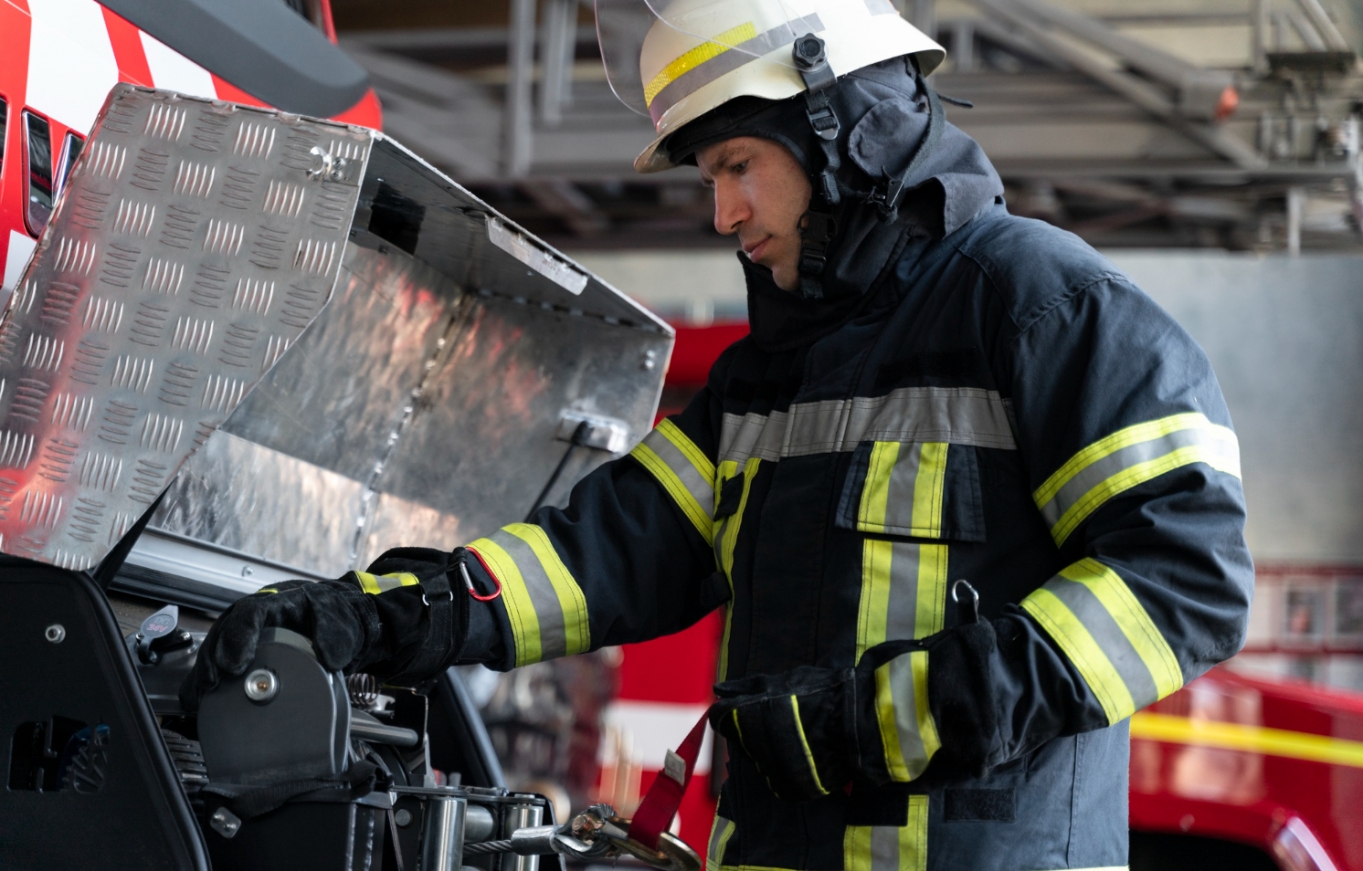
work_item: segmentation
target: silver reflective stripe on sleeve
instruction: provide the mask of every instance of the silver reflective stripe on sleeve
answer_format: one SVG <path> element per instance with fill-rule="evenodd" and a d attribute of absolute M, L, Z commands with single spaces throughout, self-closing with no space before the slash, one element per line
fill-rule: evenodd
<path fill-rule="evenodd" d="M 542 529 L 535 525 L 520 523 L 510 525 L 467 546 L 479 554 L 500 583 L 503 594 L 501 598 L 512 628 L 516 666 L 584 652 L 590 649 L 590 630 L 585 596 Z"/>
<path fill-rule="evenodd" d="M 1181 688 L 1184 679 L 1177 658 L 1142 605 L 1117 573 L 1093 559 L 1084 559 L 1066 568 L 1023 600 L 1021 605 L 1055 641 L 1078 670 L 1106 713 L 1112 724 Z"/>
<path fill-rule="evenodd" d="M 897 389 L 884 396 L 793 404 L 787 412 L 724 416 L 720 441 L 720 459 L 742 462 L 751 456 L 771 461 L 789 457 L 854 450 L 861 441 L 942 442 L 1012 450 L 1017 449 L 1006 403 L 996 391 L 971 388 L 910 387 Z"/>
<path fill-rule="evenodd" d="M 713 542 L 713 518 L 715 507 L 715 466 L 698 446 L 693 443 L 672 420 L 665 419 L 631 451 L 631 455 L 656 478 L 708 544 Z"/>
<path fill-rule="evenodd" d="M 1239 449 L 1235 434 L 1229 428 L 1211 423 L 1203 414 L 1190 412 L 1177 414 L 1127 427 L 1092 444 L 1077 453 L 1049 478 L 1034 494 L 1034 498 L 1057 543 L 1063 543 L 1074 530 L 1097 509 L 1117 495 L 1174 469 L 1195 463 L 1202 463 L 1239 478 Z"/>

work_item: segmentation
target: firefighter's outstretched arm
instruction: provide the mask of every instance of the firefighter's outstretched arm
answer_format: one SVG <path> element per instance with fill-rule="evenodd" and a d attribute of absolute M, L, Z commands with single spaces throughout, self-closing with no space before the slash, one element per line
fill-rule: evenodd
<path fill-rule="evenodd" d="M 567 508 L 539 508 L 531 523 L 514 523 L 467 545 L 467 564 L 480 590 L 500 589 L 500 596 L 483 611 L 484 623 L 471 633 L 466 655 L 504 669 L 617 644 L 654 638 L 686 628 L 729 598 L 728 584 L 716 573 L 712 544 L 714 460 L 717 451 L 718 403 L 707 388 L 682 413 L 664 420 L 627 455 L 592 472 L 574 488 Z"/>
<path fill-rule="evenodd" d="M 662 422 L 629 454 L 592 472 L 574 488 L 567 509 L 540 508 L 532 523 L 516 523 L 451 552 L 407 547 L 386 553 L 365 572 L 352 572 L 337 580 L 275 584 L 234 603 L 215 623 L 180 694 L 188 710 L 224 675 L 238 676 L 251 664 L 260 635 L 269 626 L 289 628 L 311 638 L 321 663 L 333 670 L 366 671 L 391 680 L 413 682 L 435 674 L 454 663 L 480 662 L 502 669 L 679 631 L 729 598 L 727 584 L 714 574 L 711 532 L 717 404 L 706 389 L 682 413 Z"/>
<path fill-rule="evenodd" d="M 1110 276 L 1083 288 L 1016 329 L 997 375 L 1011 387 L 1018 439 L 1038 512 L 1051 533 L 1062 568 L 1016 605 L 989 608 L 990 577 L 973 579 L 994 619 L 969 620 L 925 639 L 888 642 L 867 651 L 854 670 L 802 669 L 779 676 L 757 676 L 721 685 L 711 721 L 753 758 L 780 797 L 795 800 L 817 797 L 856 779 L 874 783 L 978 776 L 1059 736 L 1115 725 L 1236 653 L 1243 642 L 1254 579 L 1242 533 L 1245 516 L 1236 438 L 1211 368 L 1195 342 L 1147 297 L 1122 279 Z"/>

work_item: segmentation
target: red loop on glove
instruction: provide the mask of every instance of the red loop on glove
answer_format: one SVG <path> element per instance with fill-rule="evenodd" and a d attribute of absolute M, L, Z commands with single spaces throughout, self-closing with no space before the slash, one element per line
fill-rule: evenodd
<path fill-rule="evenodd" d="M 628 832 L 630 839 L 652 850 L 657 850 L 659 837 L 670 825 L 680 806 L 684 793 L 691 778 L 701 747 L 707 722 L 707 716 L 703 715 L 678 748 L 676 755 L 684 764 L 684 773 L 679 782 L 668 769 L 660 772 L 644 797 L 634 815 Z"/>
<path fill-rule="evenodd" d="M 492 601 L 500 597 L 502 593 L 501 583 L 482 557 L 476 550 L 470 547 L 465 547 L 466 552 L 473 554 L 485 572 L 497 588 L 492 594 L 486 595 L 479 594 L 466 574 L 465 581 L 470 596 L 477 601 L 484 602 Z"/>

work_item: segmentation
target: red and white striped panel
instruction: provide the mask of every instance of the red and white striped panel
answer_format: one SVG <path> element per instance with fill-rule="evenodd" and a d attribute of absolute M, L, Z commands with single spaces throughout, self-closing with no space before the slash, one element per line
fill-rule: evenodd
<path fill-rule="evenodd" d="M 0 0 L 0 95 L 9 105 L 9 120 L 0 188 L 0 262 L 4 262 L 3 292 L 11 292 L 35 245 L 25 229 L 21 160 L 14 160 L 23 144 L 18 110 L 27 107 L 52 120 L 54 151 L 68 129 L 86 135 L 111 89 L 118 81 L 175 91 L 193 96 L 261 106 L 265 105 L 91 0 Z M 335 120 L 378 128 L 382 120 L 376 96 L 370 91 L 362 101 Z"/>

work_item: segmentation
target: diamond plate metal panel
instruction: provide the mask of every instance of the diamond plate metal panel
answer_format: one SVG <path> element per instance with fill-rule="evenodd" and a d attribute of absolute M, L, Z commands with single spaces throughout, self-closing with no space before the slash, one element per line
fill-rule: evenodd
<path fill-rule="evenodd" d="M 189 455 L 211 435 L 324 308 L 335 286 L 374 135 L 368 130 L 126 86 L 115 88 L 71 176 L 49 226 L 0 323 L 0 551 L 77 570 L 94 566 L 165 488 Z"/>

